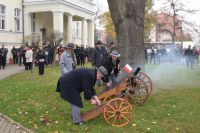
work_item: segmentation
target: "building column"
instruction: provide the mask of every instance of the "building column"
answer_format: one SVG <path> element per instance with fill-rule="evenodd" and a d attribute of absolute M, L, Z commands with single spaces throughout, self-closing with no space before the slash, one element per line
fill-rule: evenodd
<path fill-rule="evenodd" d="M 94 21 L 93 20 L 89 20 L 88 23 L 88 44 L 90 47 L 94 47 Z"/>
<path fill-rule="evenodd" d="M 70 14 L 68 14 L 67 17 L 67 43 L 72 43 L 72 31 L 73 33 L 72 29 L 73 31 L 72 26 L 72 20 L 73 16 Z"/>
<path fill-rule="evenodd" d="M 56 32 L 61 33 L 61 34 L 63 38 L 63 32 L 64 24 L 63 15 L 63 11 L 52 11 L 53 13 L 53 32 Z"/>
<path fill-rule="evenodd" d="M 32 30 L 31 23 L 31 13 L 29 12 L 25 12 L 24 15 L 24 36 L 31 35 L 32 31 L 31 28 Z"/>
<path fill-rule="evenodd" d="M 82 21 L 82 43 L 84 46 L 87 45 L 87 22 L 85 18 L 83 18 Z"/>

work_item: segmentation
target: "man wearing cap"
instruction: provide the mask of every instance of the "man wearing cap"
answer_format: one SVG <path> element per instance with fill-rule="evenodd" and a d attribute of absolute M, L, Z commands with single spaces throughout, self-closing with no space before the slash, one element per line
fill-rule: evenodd
<path fill-rule="evenodd" d="M 96 43 L 96 47 L 95 48 L 92 52 L 91 57 L 92 65 L 98 67 L 102 66 L 105 61 L 107 54 L 107 53 L 106 49 L 102 46 L 102 42 L 101 41 L 97 41 Z"/>
<path fill-rule="evenodd" d="M 100 80 L 102 77 L 106 76 L 108 72 L 107 71 L 103 66 L 100 67 L 96 69 L 82 68 L 75 69 L 62 76 L 58 81 L 57 86 L 57 91 L 60 92 L 60 96 L 71 104 L 72 112 L 72 119 L 74 124 L 81 125 L 83 124 L 80 115 L 80 108 L 84 107 L 83 106 L 82 100 L 80 94 L 82 92 L 84 92 L 84 98 L 89 101 L 92 104 L 100 105 L 101 103 L 96 95 L 95 89 L 94 88 L 96 81 L 96 80 Z"/>
<path fill-rule="evenodd" d="M 116 86 L 118 82 L 117 77 L 120 70 L 120 69 L 119 65 L 120 61 L 119 59 L 120 55 L 117 50 L 113 50 L 107 58 L 103 65 L 108 71 L 108 75 L 105 77 L 104 82 L 105 82 L 107 87 L 102 91 L 106 91 L 110 88 Z"/>
<path fill-rule="evenodd" d="M 61 55 L 59 64 L 60 66 L 60 70 L 62 75 L 69 72 L 70 71 L 74 69 L 76 65 L 75 56 L 73 52 L 74 48 L 74 44 L 72 43 L 68 43 L 66 47 L 66 49 Z"/>

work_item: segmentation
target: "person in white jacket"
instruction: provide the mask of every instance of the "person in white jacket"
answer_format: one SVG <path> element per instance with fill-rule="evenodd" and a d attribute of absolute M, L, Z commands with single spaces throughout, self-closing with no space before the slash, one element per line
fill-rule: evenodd
<path fill-rule="evenodd" d="M 28 46 L 25 54 L 26 61 L 26 65 L 25 69 L 27 70 L 31 70 L 32 68 L 33 56 L 33 52 L 31 48 L 29 47 Z"/>

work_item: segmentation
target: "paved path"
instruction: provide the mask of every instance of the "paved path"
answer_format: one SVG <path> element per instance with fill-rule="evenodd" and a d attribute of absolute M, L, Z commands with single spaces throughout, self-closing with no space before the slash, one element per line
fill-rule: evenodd
<path fill-rule="evenodd" d="M 0 113 L 0 133 L 33 133 L 33 132 L 23 127 L 19 124 L 15 122 L 6 116 Z"/>
<path fill-rule="evenodd" d="M 0 133 L 33 133 L 33 132 L 23 127 L 19 124 L 15 122 L 6 116 L 2 114 L 1 113 L 0 111 Z M 9 65 L 4 69 L 0 69 L 0 80 L 10 76 L 11 75 L 24 71 L 24 67 L 23 66 L 13 65 Z"/>
<path fill-rule="evenodd" d="M 10 76 L 11 75 L 21 72 L 24 70 L 24 66 L 13 65 L 9 65 L 4 68 L 6 69 L 2 69 L 1 67 L 0 72 L 0 80 Z"/>

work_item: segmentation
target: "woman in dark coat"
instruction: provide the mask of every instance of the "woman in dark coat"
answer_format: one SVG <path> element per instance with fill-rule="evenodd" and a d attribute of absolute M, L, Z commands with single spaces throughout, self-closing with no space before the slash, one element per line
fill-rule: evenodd
<path fill-rule="evenodd" d="M 37 58 L 36 56 L 39 70 L 39 75 L 44 75 L 44 69 L 45 59 L 45 55 L 43 49 L 44 48 L 40 48 L 39 52 L 37 54 Z"/>
<path fill-rule="evenodd" d="M 80 94 L 82 92 L 84 92 L 84 97 L 86 100 L 90 100 L 91 103 L 100 105 L 100 102 L 97 97 L 96 94 L 94 87 L 96 80 L 99 80 L 106 75 L 107 75 L 107 71 L 103 66 L 96 69 L 83 68 L 75 69 L 65 74 L 58 80 L 57 87 L 57 91 L 60 92 L 60 96 L 71 104 L 72 109 L 72 113 L 73 123 L 80 125 L 82 124 L 82 121 L 80 117 L 80 108 L 84 107 L 83 106 L 82 100 Z"/>

